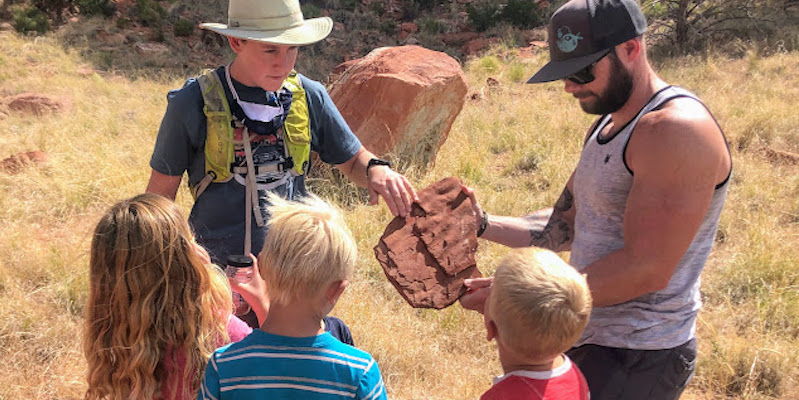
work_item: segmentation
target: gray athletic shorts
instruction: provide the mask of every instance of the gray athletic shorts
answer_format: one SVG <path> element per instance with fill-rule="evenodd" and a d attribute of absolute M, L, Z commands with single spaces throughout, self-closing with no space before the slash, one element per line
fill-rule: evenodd
<path fill-rule="evenodd" d="M 579 368 L 587 380 L 592 400 L 677 400 L 694 375 L 696 359 L 696 339 L 693 339 L 675 348 L 662 350 L 636 350 L 607 347 L 589 344 L 570 349 L 566 354 Z"/>

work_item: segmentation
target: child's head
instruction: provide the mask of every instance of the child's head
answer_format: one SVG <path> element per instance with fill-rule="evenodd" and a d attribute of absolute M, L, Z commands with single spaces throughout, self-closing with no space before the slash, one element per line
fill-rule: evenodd
<path fill-rule="evenodd" d="M 489 338 L 493 336 L 506 348 L 525 358 L 533 360 L 544 360 L 552 358 L 567 350 L 578 340 L 588 321 L 592 305 L 592 299 L 584 276 L 551 251 L 538 248 L 514 249 L 502 259 L 495 273 L 485 315 Z"/>
<path fill-rule="evenodd" d="M 91 245 L 90 266 L 90 289 L 87 304 L 84 337 L 84 351 L 89 365 L 87 398 L 152 398 L 161 388 L 162 377 L 171 372 L 165 370 L 164 360 L 167 347 L 174 353 L 182 352 L 187 361 L 182 387 L 190 393 L 196 388 L 207 358 L 225 336 L 225 327 L 231 306 L 229 287 L 223 275 L 205 264 L 195 246 L 188 223 L 176 205 L 166 198 L 152 194 L 144 194 L 120 202 L 111 207 L 96 225 Z"/>
<path fill-rule="evenodd" d="M 271 301 L 278 304 L 285 304 L 299 299 L 312 298 L 335 282 L 346 282 L 352 275 L 357 257 L 357 247 L 342 215 L 334 206 L 314 196 L 310 196 L 296 202 L 288 201 L 274 195 L 270 197 L 268 231 L 264 245 L 259 257 L 259 271 L 266 283 Z"/>

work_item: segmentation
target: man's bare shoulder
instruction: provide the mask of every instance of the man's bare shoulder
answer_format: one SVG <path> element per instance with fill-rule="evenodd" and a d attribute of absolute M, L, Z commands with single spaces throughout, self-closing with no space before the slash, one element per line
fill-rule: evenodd
<path fill-rule="evenodd" d="M 684 162 L 705 164 L 701 167 L 712 167 L 718 164 L 720 175 L 727 169 L 729 155 L 724 137 L 718 125 L 711 114 L 701 103 L 689 98 L 679 98 L 668 102 L 661 108 L 644 115 L 636 126 L 628 147 L 628 161 L 632 167 L 640 162 L 657 159 L 664 160 L 680 160 Z"/>
<path fill-rule="evenodd" d="M 651 135 L 659 136 L 663 134 L 676 135 L 684 139 L 688 136 L 703 135 L 709 135 L 720 136 L 721 132 L 712 115 L 701 103 L 689 98 L 677 98 L 666 103 L 662 107 L 643 116 L 636 127 L 636 134 Z"/>

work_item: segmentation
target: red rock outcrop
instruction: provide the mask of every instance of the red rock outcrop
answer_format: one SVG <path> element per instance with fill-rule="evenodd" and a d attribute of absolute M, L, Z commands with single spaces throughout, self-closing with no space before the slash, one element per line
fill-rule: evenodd
<path fill-rule="evenodd" d="M 347 122 L 366 148 L 379 155 L 391 154 L 410 164 L 424 165 L 435 160 L 436 153 L 447 137 L 453 123 L 463 106 L 468 87 L 462 69 L 456 60 L 444 53 L 430 50 L 418 46 L 381 47 L 360 59 L 350 61 L 336 69 L 342 71 L 329 87 L 329 93 Z"/>
<path fill-rule="evenodd" d="M 12 175 L 21 172 L 28 167 L 39 165 L 48 164 L 49 162 L 49 157 L 46 153 L 39 151 L 31 151 L 29 152 L 24 152 L 12 155 L 1 161 L 0 162 L 0 170 Z"/>
<path fill-rule="evenodd" d="M 440 181 L 419 192 L 420 202 L 414 203 L 411 215 L 406 219 L 397 216 L 387 227 L 374 251 L 388 279 L 411 306 L 419 308 L 444 308 L 452 304 L 467 291 L 462 280 L 481 276 L 474 259 L 477 246 L 477 224 L 470 200 L 461 190 L 461 183 L 459 179 L 451 177 Z"/>
<path fill-rule="evenodd" d="M 43 94 L 33 93 L 23 93 L 5 99 L 8 109 L 15 111 L 39 116 L 53 112 L 57 112 L 62 111 L 68 107 L 68 103 L 58 97 Z"/>

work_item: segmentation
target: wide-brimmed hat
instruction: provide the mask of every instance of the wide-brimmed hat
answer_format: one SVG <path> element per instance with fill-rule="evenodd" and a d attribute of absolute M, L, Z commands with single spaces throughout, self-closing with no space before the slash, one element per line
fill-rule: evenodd
<path fill-rule="evenodd" d="M 528 80 L 528 83 L 539 83 L 562 79 L 587 67 L 601 58 L 617 45 L 642 35 L 647 29 L 646 20 L 636 0 L 571 0 L 558 9 L 552 16 L 548 28 L 548 40 L 550 55 L 550 61 Z"/>
<path fill-rule="evenodd" d="M 284 45 L 305 45 L 317 42 L 328 36 L 332 29 L 333 21 L 328 17 L 322 17 L 305 20 L 302 13 L 298 0 L 230 0 L 228 12 L 228 23 L 201 23 L 199 28 L 211 30 L 226 36 Z"/>

